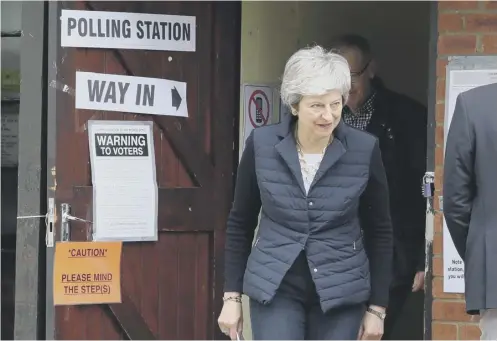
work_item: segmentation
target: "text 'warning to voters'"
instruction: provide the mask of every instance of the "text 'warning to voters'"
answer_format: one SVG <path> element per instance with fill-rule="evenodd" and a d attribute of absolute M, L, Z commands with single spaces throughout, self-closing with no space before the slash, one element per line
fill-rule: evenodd
<path fill-rule="evenodd" d="M 148 156 L 148 145 L 147 134 L 120 134 L 100 133 L 96 133 L 95 138 L 96 156 Z"/>

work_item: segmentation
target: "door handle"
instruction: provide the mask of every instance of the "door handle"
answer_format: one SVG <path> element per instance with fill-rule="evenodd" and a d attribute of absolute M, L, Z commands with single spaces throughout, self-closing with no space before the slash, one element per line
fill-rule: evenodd
<path fill-rule="evenodd" d="M 71 207 L 70 205 L 66 203 L 62 203 L 61 206 L 61 242 L 66 242 L 70 241 L 70 215 Z"/>
<path fill-rule="evenodd" d="M 77 221 L 87 223 L 93 225 L 91 221 L 76 217 L 71 214 L 71 205 L 67 203 L 61 203 L 61 226 L 60 230 L 61 242 L 67 242 L 71 240 L 71 228 L 70 221 Z M 91 240 L 91 232 L 87 236 L 88 239 Z"/>

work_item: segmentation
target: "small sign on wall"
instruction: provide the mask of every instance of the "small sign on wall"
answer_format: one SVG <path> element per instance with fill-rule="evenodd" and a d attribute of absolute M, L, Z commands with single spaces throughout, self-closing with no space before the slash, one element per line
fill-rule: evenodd
<path fill-rule="evenodd" d="M 131 49 L 150 50 L 194 52 L 196 48 L 196 18 L 192 16 L 134 13 L 102 11 L 62 10 L 61 19 L 61 47 L 70 47 L 100 48 L 111 49 Z"/>
<path fill-rule="evenodd" d="M 252 85 L 246 84 L 243 86 L 244 100 L 244 116 L 243 123 L 244 127 L 240 150 L 243 151 L 246 139 L 247 139 L 253 129 L 267 125 L 272 124 L 274 107 L 273 102 L 273 91 L 272 87 L 263 85 Z"/>

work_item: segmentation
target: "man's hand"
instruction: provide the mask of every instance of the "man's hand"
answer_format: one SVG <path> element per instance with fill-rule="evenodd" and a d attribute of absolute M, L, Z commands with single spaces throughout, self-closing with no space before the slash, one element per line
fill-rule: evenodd
<path fill-rule="evenodd" d="M 418 271 L 414 277 L 413 283 L 412 286 L 412 292 L 416 292 L 420 290 L 424 290 L 424 282 L 425 272 L 423 271 Z"/>

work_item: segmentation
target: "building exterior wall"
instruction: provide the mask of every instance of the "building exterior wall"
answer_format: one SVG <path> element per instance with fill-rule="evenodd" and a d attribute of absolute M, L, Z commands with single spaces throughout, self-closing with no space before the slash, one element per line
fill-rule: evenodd
<path fill-rule="evenodd" d="M 436 197 L 443 195 L 442 191 L 444 131 L 445 90 L 445 75 L 448 56 L 455 55 L 497 55 L 497 1 L 439 1 L 438 6 L 438 27 L 436 104 L 436 126 L 435 139 L 436 143 L 435 158 L 435 166 Z M 479 339 L 480 335 L 478 324 L 478 316 L 471 316 L 466 314 L 465 309 L 464 294 L 448 294 L 443 292 L 443 241 L 442 235 L 443 219 L 436 199 L 434 203 L 436 211 L 434 225 L 435 230 L 433 246 L 433 276 L 432 291 L 433 297 L 432 314 L 432 340 L 472 340 Z"/>

